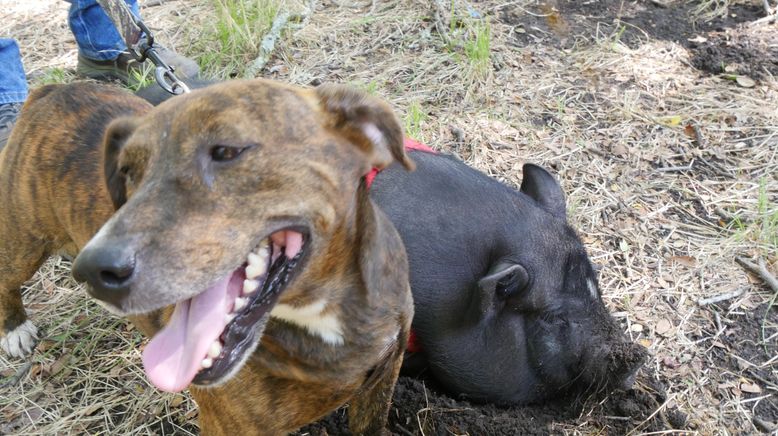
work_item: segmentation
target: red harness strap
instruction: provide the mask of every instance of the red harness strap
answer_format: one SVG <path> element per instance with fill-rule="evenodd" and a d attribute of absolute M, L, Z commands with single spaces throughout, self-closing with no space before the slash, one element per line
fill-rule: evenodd
<path fill-rule="evenodd" d="M 436 151 L 427 146 L 412 139 L 406 138 L 405 137 L 404 144 L 406 151 L 412 150 L 416 150 L 434 154 L 436 154 Z M 418 352 L 422 349 L 414 332 L 413 329 L 410 333 L 407 346 L 406 351 L 412 353 Z M 367 187 L 370 188 L 375 178 L 380 171 L 379 169 L 374 168 L 365 175 L 365 179 Z"/>

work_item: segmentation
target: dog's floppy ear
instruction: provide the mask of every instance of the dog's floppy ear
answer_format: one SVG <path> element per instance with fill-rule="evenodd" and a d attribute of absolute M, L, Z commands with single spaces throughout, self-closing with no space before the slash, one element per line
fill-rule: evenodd
<path fill-rule="evenodd" d="M 403 130 L 398 119 L 388 104 L 377 98 L 345 85 L 324 84 L 315 89 L 324 110 L 333 116 L 333 127 L 341 132 L 367 155 L 372 166 L 379 169 L 383 169 L 396 160 L 409 170 L 414 169 L 414 165 L 405 152 L 403 141 Z"/>
<path fill-rule="evenodd" d="M 125 175 L 118 166 L 118 160 L 120 152 L 130 134 L 134 131 L 137 125 L 136 119 L 132 117 L 123 117 L 112 121 L 107 128 L 104 138 L 103 151 L 103 160 L 104 176 L 107 188 L 114 206 L 117 210 L 127 201 L 126 180 Z"/>

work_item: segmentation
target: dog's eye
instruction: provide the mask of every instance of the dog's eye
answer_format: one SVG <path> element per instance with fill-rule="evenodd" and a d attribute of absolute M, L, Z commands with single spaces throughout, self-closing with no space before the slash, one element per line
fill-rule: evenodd
<path fill-rule="evenodd" d="M 219 162 L 229 161 L 234 159 L 238 157 L 247 147 L 233 147 L 227 146 L 217 145 L 211 147 L 210 151 L 210 155 L 213 160 Z"/>

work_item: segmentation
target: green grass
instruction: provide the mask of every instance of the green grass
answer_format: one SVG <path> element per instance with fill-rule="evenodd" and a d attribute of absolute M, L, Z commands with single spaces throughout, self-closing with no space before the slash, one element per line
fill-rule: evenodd
<path fill-rule="evenodd" d="M 73 74 L 68 72 L 63 69 L 58 67 L 54 67 L 44 71 L 39 77 L 35 78 L 32 82 L 32 86 L 35 87 L 51 84 L 59 84 L 68 83 L 73 80 Z"/>
<path fill-rule="evenodd" d="M 771 203 L 767 187 L 768 185 L 768 177 L 763 177 L 759 182 L 755 215 L 752 221 L 747 221 L 738 216 L 734 217 L 730 222 L 728 227 L 733 233 L 733 237 L 739 241 L 747 241 L 755 245 L 759 250 L 768 256 L 775 255 L 778 251 L 778 205 Z"/>
<path fill-rule="evenodd" d="M 484 77 L 491 68 L 492 28 L 488 18 L 473 14 L 474 10 L 461 11 L 457 10 L 455 1 L 452 0 L 450 5 L 449 24 L 447 33 L 444 37 L 446 49 L 453 54 L 469 69 L 471 74 L 478 78 Z"/>
<path fill-rule="evenodd" d="M 412 138 L 422 140 L 422 127 L 428 116 L 428 115 L 423 109 L 420 103 L 416 102 L 413 102 L 408 105 L 404 119 L 405 129 L 405 133 Z"/>
<path fill-rule="evenodd" d="M 223 78 L 234 77 L 242 77 L 251 61 L 258 55 L 263 36 L 269 31 L 282 3 L 282 0 L 213 0 L 216 11 L 216 18 L 211 29 L 200 38 L 203 44 L 194 51 L 202 54 L 198 60 L 203 71 L 209 75 Z"/>
<path fill-rule="evenodd" d="M 349 85 L 362 90 L 371 95 L 378 95 L 378 91 L 381 86 L 378 82 L 372 80 L 366 83 L 361 81 L 353 81 L 349 82 Z"/>
<path fill-rule="evenodd" d="M 491 51 L 491 26 L 487 20 L 473 20 L 469 24 L 463 44 L 466 57 L 470 65 L 477 74 L 483 74 L 490 69 Z"/>
<path fill-rule="evenodd" d="M 766 245 L 769 250 L 774 251 L 778 250 L 778 209 L 777 205 L 772 205 L 770 201 L 767 189 L 768 181 L 768 177 L 760 178 L 759 191 L 757 199 L 757 211 L 760 223 L 760 227 L 761 234 L 759 238 Z"/>
<path fill-rule="evenodd" d="M 155 68 L 152 62 L 149 60 L 143 64 L 141 69 L 134 69 L 130 70 L 130 83 L 127 87 L 134 92 L 157 82 L 154 74 Z"/>

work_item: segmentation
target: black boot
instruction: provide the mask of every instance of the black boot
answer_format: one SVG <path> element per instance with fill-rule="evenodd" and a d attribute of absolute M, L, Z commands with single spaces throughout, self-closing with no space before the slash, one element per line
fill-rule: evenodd
<path fill-rule="evenodd" d="M 23 104 L 22 102 L 15 102 L 9 103 L 0 104 L 0 151 L 4 147 L 11 133 L 12 128 L 15 123 Z"/>

